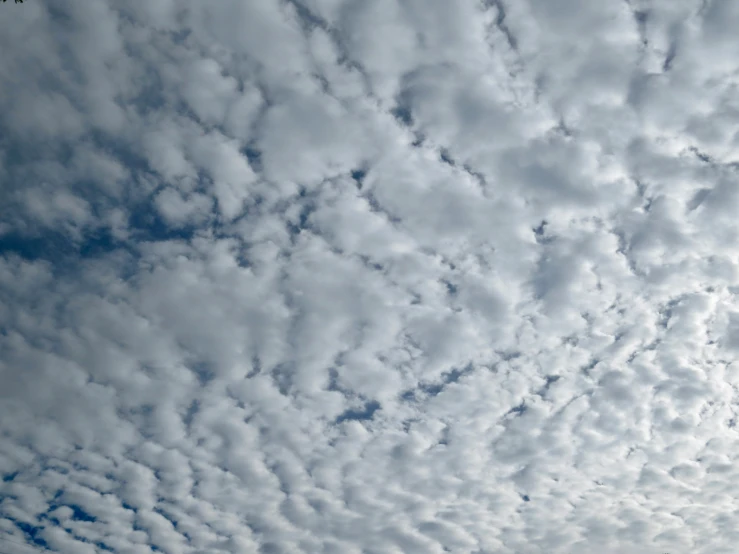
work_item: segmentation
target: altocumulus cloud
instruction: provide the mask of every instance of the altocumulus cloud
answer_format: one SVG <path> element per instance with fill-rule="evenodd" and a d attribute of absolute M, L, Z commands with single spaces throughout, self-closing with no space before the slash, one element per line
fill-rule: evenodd
<path fill-rule="evenodd" d="M 304 553 L 370 554 L 733 553 L 739 540 L 739 450 L 736 401 L 739 384 L 738 140 L 739 3 L 729 0 L 517 0 L 103 0 L 79 1 L 30 0 L 1 6 L 0 46 L 0 552 L 89 554 Z"/>

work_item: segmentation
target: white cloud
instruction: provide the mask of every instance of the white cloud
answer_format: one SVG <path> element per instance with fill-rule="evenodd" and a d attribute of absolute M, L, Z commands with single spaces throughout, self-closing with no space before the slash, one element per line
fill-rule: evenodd
<path fill-rule="evenodd" d="M 125 1 L 73 6 L 40 1 L 2 7 L 0 121 L 0 547 L 59 552 L 368 553 L 733 552 L 735 541 L 738 365 L 732 360 L 739 345 L 736 197 L 735 7 L 731 2 L 462 2 L 303 0 L 255 2 Z"/>

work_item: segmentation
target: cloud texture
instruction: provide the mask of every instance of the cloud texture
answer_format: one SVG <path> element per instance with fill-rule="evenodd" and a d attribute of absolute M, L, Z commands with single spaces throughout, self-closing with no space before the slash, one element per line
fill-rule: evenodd
<path fill-rule="evenodd" d="M 739 384 L 738 146 L 739 4 L 730 0 L 592 2 L 584 0 L 97 0 L 84 2 L 31 0 L 1 7 L 0 33 L 0 551 L 144 554 L 349 554 L 730 553 L 739 539 L 739 444 L 736 427 Z"/>

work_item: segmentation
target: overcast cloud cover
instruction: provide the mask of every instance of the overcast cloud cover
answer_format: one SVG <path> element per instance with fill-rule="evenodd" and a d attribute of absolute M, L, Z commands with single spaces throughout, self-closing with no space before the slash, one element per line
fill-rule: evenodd
<path fill-rule="evenodd" d="M 0 545 L 2 553 L 239 554 L 499 554 L 674 554 L 735 552 L 739 537 L 739 479 L 737 417 L 739 326 L 739 186 L 739 2 L 732 0 L 30 0 L 0 5 Z"/>

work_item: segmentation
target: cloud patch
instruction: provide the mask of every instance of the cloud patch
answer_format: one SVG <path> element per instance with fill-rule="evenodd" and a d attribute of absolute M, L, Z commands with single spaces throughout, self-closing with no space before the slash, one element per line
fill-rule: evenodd
<path fill-rule="evenodd" d="M 0 121 L 0 546 L 30 552 L 481 553 L 728 553 L 734 550 L 738 327 L 736 243 L 735 45 L 730 32 L 737 14 L 730 2 L 628 2 L 606 6 L 584 2 L 423 2 L 316 0 L 216 3 L 130 0 L 76 6 L 40 1 L 2 7 Z"/>

